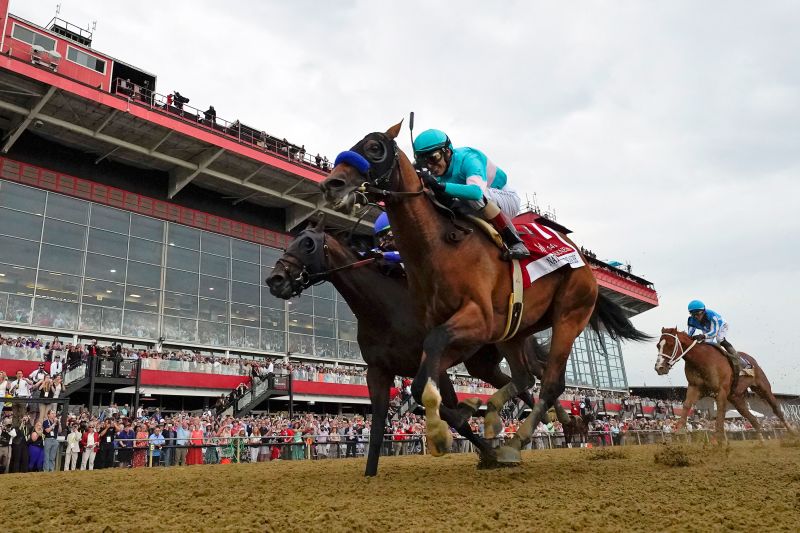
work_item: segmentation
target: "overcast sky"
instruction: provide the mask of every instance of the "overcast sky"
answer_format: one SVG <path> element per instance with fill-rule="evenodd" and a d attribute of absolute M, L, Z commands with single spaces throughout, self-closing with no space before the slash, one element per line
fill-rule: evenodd
<path fill-rule="evenodd" d="M 638 328 L 657 334 L 662 326 L 685 325 L 687 301 L 698 297 L 729 320 L 733 346 L 757 357 L 777 392 L 800 393 L 800 352 L 797 322 L 800 228 L 800 58 L 800 6 L 795 2 L 520 2 L 244 1 L 111 2 L 100 0 L 61 0 L 61 17 L 82 27 L 97 20 L 94 48 L 156 74 L 159 92 L 181 91 L 199 109 L 213 103 L 221 119 L 240 120 L 331 158 L 370 131 L 383 130 L 415 110 L 418 131 L 433 126 L 447 131 L 455 144 L 480 148 L 509 174 L 512 187 L 537 196 L 539 205 L 556 209 L 558 221 L 574 230 L 574 239 L 603 258 L 631 262 L 635 273 L 655 282 L 661 306 L 633 319 Z M 655 345 L 625 345 L 624 351 L 630 385 L 685 384 L 682 366 L 666 378 L 654 374 Z M 11 0 L 11 12 L 43 25 L 54 15 L 56 0 Z M 401 147 L 408 149 L 408 129 L 403 129 Z"/>

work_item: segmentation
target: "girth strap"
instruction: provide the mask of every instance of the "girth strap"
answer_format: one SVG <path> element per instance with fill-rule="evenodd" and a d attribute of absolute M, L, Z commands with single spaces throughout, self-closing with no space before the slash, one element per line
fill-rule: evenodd
<path fill-rule="evenodd" d="M 523 299 L 523 280 L 522 271 L 519 260 L 512 260 L 512 291 L 509 298 L 509 310 L 507 322 L 503 335 L 497 342 L 501 342 L 509 339 L 515 336 L 520 326 L 524 304 Z"/>

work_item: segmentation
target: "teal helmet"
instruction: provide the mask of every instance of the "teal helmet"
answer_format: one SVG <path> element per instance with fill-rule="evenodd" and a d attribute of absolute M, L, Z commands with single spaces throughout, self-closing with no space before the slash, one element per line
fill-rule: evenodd
<path fill-rule="evenodd" d="M 379 215 L 374 224 L 374 235 L 379 235 L 388 232 L 391 228 L 387 214 L 384 212 Z"/>
<path fill-rule="evenodd" d="M 705 305 L 702 301 L 698 300 L 692 300 L 688 305 L 688 311 L 691 313 L 695 311 L 704 311 L 705 309 Z"/>
<path fill-rule="evenodd" d="M 419 134 L 414 141 L 413 144 L 415 158 L 418 159 L 425 154 L 441 148 L 448 148 L 452 150 L 452 144 L 448 136 L 443 131 L 435 129 L 428 129 Z"/>

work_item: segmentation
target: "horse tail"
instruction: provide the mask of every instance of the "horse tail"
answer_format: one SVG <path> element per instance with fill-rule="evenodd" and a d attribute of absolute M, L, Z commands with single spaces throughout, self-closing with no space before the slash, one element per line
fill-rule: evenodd
<path fill-rule="evenodd" d="M 612 301 L 606 296 L 599 293 L 594 310 L 590 318 L 589 324 L 594 331 L 599 333 L 601 328 L 605 329 L 613 339 L 617 339 L 637 341 L 644 341 L 653 340 L 653 337 L 635 328 L 625 314 L 623 308 Z"/>

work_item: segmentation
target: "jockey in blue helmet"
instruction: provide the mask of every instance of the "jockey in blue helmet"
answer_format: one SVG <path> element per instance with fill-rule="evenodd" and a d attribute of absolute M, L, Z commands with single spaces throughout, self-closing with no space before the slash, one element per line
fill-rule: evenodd
<path fill-rule="evenodd" d="M 511 220 L 520 211 L 520 198 L 514 190 L 507 187 L 507 176 L 504 171 L 492 163 L 484 153 L 476 149 L 467 147 L 454 148 L 448 136 L 440 130 L 430 129 L 419 134 L 413 142 L 414 153 L 417 164 L 426 167 L 432 175 L 423 174 L 424 183 L 436 193 L 456 198 L 464 204 L 477 212 L 495 228 L 502 237 L 509 250 L 511 259 L 521 259 L 530 255 L 520 238 Z"/>
<path fill-rule="evenodd" d="M 387 214 L 384 211 L 376 220 L 374 224 L 374 235 L 376 243 L 376 247 L 373 251 L 381 254 L 385 260 L 391 263 L 403 263 L 399 253 L 396 249 L 394 242 L 394 238 Z"/>
<path fill-rule="evenodd" d="M 714 311 L 706 308 L 705 304 L 699 300 L 692 300 L 688 305 L 688 310 L 690 314 L 687 324 L 688 326 L 688 334 L 696 340 L 701 341 L 716 342 L 724 348 L 733 367 L 734 371 L 734 387 L 741 369 L 741 365 L 738 353 L 732 345 L 727 339 L 729 325 L 723 318 L 723 317 Z M 697 330 L 703 331 L 701 334 L 694 335 Z"/>

